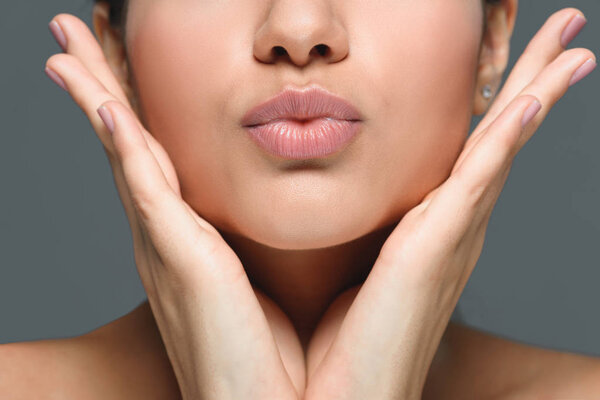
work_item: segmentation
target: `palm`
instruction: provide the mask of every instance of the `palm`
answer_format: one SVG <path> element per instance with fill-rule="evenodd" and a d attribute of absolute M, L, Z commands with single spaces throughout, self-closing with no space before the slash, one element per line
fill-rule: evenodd
<path fill-rule="evenodd" d="M 249 322 L 256 325 L 248 328 L 253 331 L 270 330 L 282 360 L 284 366 L 299 395 L 302 395 L 305 384 L 305 370 L 304 355 L 302 351 L 298 335 L 290 320 L 277 304 L 256 287 L 252 287 L 252 291 L 246 293 L 238 300 L 238 304 L 251 305 L 260 304 L 260 307 L 251 307 L 245 310 Z M 233 250 L 222 238 L 216 229 L 201 217 L 182 199 L 192 216 L 200 226 L 213 232 L 215 246 L 219 248 L 214 253 L 218 265 L 228 266 L 240 273 L 244 272 L 241 262 Z M 144 133 L 149 143 L 153 143 L 152 149 L 170 186 L 181 197 L 178 180 L 173 163 L 164 149 L 145 128 Z M 266 322 L 268 327 L 261 326 Z M 263 338 L 270 341 L 269 337 Z M 238 291 L 237 296 L 242 295 Z"/>

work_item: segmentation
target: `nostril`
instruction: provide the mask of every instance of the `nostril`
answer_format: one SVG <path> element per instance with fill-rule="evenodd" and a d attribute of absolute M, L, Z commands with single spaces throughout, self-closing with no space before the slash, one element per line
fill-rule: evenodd
<path fill-rule="evenodd" d="M 329 49 L 327 45 L 321 44 L 315 46 L 315 50 L 320 54 L 318 55 L 324 56 L 327 54 Z"/>
<path fill-rule="evenodd" d="M 283 56 L 287 54 L 287 51 L 281 46 L 275 46 L 272 50 L 273 53 L 277 56 Z"/>

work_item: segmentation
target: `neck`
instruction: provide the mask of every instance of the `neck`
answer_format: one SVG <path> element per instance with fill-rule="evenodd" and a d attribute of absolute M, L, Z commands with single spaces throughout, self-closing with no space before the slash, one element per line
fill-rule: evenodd
<path fill-rule="evenodd" d="M 308 340 L 322 315 L 337 295 L 343 291 L 364 281 L 379 254 L 381 247 L 395 226 L 394 223 L 348 243 L 325 248 L 302 250 L 282 250 L 266 246 L 244 237 L 222 232 L 224 238 L 236 253 L 244 266 L 251 282 L 279 305 L 289 318 L 296 329 L 303 345 Z"/>

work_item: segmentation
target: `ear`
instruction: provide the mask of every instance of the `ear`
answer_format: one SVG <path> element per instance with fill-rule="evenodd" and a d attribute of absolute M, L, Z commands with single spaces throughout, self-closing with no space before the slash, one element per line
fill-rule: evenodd
<path fill-rule="evenodd" d="M 111 69 L 127 96 L 131 105 L 135 108 L 135 104 L 131 82 L 129 74 L 124 33 L 118 28 L 111 25 L 109 17 L 110 6 L 107 2 L 101 1 L 95 3 L 92 12 L 92 21 L 95 34 L 107 61 Z"/>
<path fill-rule="evenodd" d="M 492 99 L 485 99 L 482 94 L 483 87 L 488 83 L 491 87 L 493 95 L 498 92 L 501 80 L 508 63 L 510 52 L 510 41 L 514 28 L 518 7 L 518 0 L 499 0 L 498 4 L 486 4 L 484 10 L 487 26 L 486 30 L 483 34 L 479 62 L 476 89 L 474 96 L 473 115 L 479 115 L 485 112 L 489 106 Z"/>

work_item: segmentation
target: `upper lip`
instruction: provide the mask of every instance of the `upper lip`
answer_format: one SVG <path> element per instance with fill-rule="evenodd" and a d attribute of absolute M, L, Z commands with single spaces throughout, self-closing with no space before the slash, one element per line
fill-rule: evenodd
<path fill-rule="evenodd" d="M 358 110 L 351 104 L 347 101 L 330 93 L 326 90 L 317 86 L 312 86 L 304 89 L 299 89 L 287 88 L 275 96 L 249 110 L 242 119 L 242 125 L 248 127 L 266 124 L 275 120 L 290 119 L 303 121 L 318 118 L 328 118 L 341 120 L 358 121 L 362 119 Z"/>

